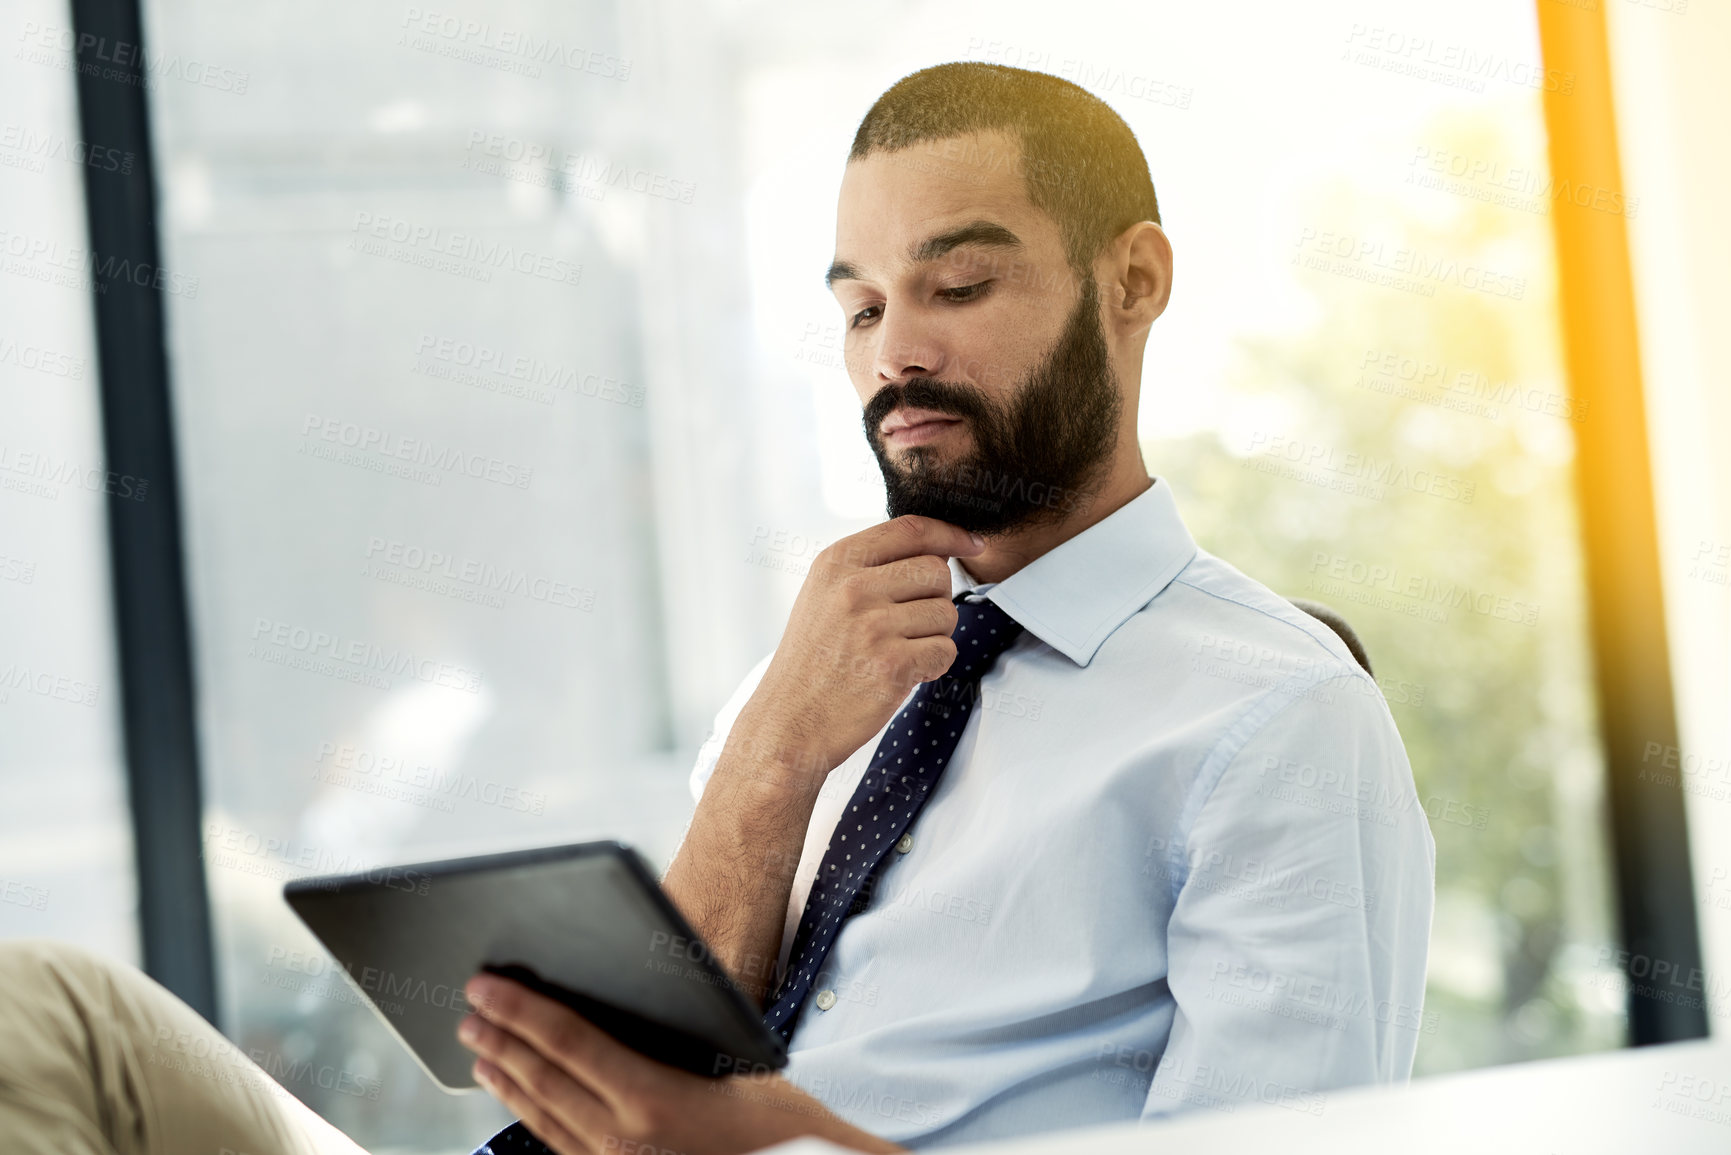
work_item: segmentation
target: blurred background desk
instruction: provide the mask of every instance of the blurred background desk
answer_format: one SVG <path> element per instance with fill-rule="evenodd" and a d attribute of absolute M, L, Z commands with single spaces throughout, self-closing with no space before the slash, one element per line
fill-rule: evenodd
<path fill-rule="evenodd" d="M 1731 1152 L 1731 1041 L 1708 1041 L 1633 1049 L 1588 1057 L 1528 1063 L 1421 1080 L 1402 1089 L 1370 1088 L 1328 1095 L 1320 1114 L 1258 1104 L 1233 1112 L 1199 1111 L 1168 1122 L 1147 1125 L 1119 1124 L 946 1149 L 1000 1155 L 1114 1155 L 1162 1151 L 1217 1155 L 1278 1150 L 1283 1155 L 1379 1155 L 1394 1150 L 1406 1155 L 1506 1152 L 1524 1155 L 1627 1155 L 1637 1152 L 1689 1155 Z M 817 1140 L 801 1140 L 768 1149 L 779 1155 L 833 1155 L 845 1149 Z"/>

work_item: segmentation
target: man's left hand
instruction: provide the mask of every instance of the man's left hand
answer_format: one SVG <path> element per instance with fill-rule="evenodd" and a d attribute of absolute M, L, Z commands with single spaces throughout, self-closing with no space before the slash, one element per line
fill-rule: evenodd
<path fill-rule="evenodd" d="M 476 1011 L 459 1024 L 459 1040 L 478 1055 L 474 1077 L 558 1155 L 738 1155 L 800 1136 L 813 1135 L 865 1152 L 886 1153 L 906 1150 L 845 1122 L 779 1075 L 770 1072 L 707 1078 L 664 1065 L 626 1047 L 567 1007 L 508 979 L 482 973 L 469 981 L 465 992 Z"/>

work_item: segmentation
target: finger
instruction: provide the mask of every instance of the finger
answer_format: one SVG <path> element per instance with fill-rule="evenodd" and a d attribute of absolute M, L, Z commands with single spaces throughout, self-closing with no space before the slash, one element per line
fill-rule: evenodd
<path fill-rule="evenodd" d="M 953 578 L 948 562 L 934 555 L 922 555 L 914 558 L 903 559 L 856 572 L 855 580 L 871 591 L 894 603 L 932 597 L 948 598 L 952 592 Z"/>
<path fill-rule="evenodd" d="M 954 664 L 957 656 L 957 649 L 951 637 L 933 637 L 916 639 L 910 643 L 909 665 L 916 682 L 931 682 L 945 675 Z"/>
<path fill-rule="evenodd" d="M 845 538 L 830 548 L 841 547 L 840 556 L 843 561 L 862 566 L 876 566 L 901 559 L 930 554 L 946 557 L 976 555 L 984 548 L 983 540 L 953 524 L 933 518 L 910 514 L 898 517 Z"/>
<path fill-rule="evenodd" d="M 591 1148 L 566 1128 L 546 1109 L 513 1080 L 507 1072 L 483 1059 L 478 1059 L 472 1068 L 477 1081 L 509 1110 L 544 1144 L 560 1155 L 595 1155 L 596 1148 Z"/>
<path fill-rule="evenodd" d="M 619 1086 L 639 1075 L 649 1060 L 616 1041 L 563 1004 L 538 994 L 517 982 L 482 973 L 471 978 L 466 991 L 481 1018 L 527 1044 L 540 1055 L 560 1066 L 569 1076 L 587 1086 L 611 1108 L 620 1101 Z"/>
<path fill-rule="evenodd" d="M 928 597 L 922 599 L 896 603 L 883 607 L 878 611 L 895 636 L 910 639 L 933 637 L 950 638 L 955 632 L 959 619 L 959 609 L 946 597 Z"/>
<path fill-rule="evenodd" d="M 505 1072 L 516 1086 L 525 1092 L 574 1135 L 599 1136 L 608 1133 L 614 1114 L 592 1088 L 528 1042 L 508 1030 L 472 1015 L 464 1023 L 460 1035 L 462 1042 L 493 1067 Z"/>
<path fill-rule="evenodd" d="M 947 673 L 956 660 L 957 651 L 953 640 L 943 635 L 901 640 L 881 655 L 870 659 L 855 659 L 850 670 L 861 680 L 860 693 L 876 694 L 887 692 L 873 687 L 881 683 L 901 687 L 885 700 L 901 701 L 902 697 L 918 683 L 934 681 Z"/>

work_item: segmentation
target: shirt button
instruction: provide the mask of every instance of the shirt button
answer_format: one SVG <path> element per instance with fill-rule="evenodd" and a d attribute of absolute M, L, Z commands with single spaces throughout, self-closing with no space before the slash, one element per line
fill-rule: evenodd
<path fill-rule="evenodd" d="M 893 847 L 898 853 L 905 854 L 911 850 L 913 845 L 913 838 L 911 833 L 904 833 Z"/>
<path fill-rule="evenodd" d="M 819 1010 L 826 1011 L 832 1008 L 836 1001 L 836 996 L 833 990 L 826 989 L 818 992 L 815 998 L 815 1003 Z"/>

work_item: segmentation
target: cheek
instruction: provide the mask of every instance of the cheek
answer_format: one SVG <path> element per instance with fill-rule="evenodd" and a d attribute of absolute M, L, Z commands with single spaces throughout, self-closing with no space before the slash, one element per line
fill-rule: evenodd
<path fill-rule="evenodd" d="M 955 364 L 956 376 L 974 386 L 995 403 L 1002 404 L 1014 390 L 1023 373 L 1018 371 L 1018 363 L 1013 354 L 1007 355 L 1005 351 L 988 345 L 981 347 L 982 351 L 958 353 Z"/>
<path fill-rule="evenodd" d="M 993 332 L 971 337 L 958 345 L 953 355 L 951 377 L 965 381 L 1000 403 L 1014 392 L 1026 377 L 1035 360 L 1034 352 L 1019 333 L 1011 332 Z"/>
<path fill-rule="evenodd" d="M 978 316 L 964 319 L 954 332 L 953 358 L 957 374 L 1001 402 L 1015 392 L 1048 351 L 1062 326 L 1062 318 L 1045 302 L 1025 298 L 1003 302 L 1001 309 L 983 310 Z"/>
<path fill-rule="evenodd" d="M 870 402 L 882 386 L 872 369 L 871 357 L 860 348 L 849 349 L 844 355 L 846 372 L 850 383 L 863 406 Z"/>

